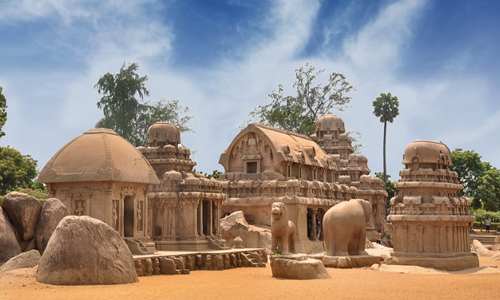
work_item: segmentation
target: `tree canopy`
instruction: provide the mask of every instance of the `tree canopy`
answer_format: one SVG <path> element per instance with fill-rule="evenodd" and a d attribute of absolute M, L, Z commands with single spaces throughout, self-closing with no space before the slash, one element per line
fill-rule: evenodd
<path fill-rule="evenodd" d="M 192 117 L 187 115 L 189 109 L 180 105 L 179 100 L 174 100 L 168 101 L 163 99 L 154 104 L 148 101 L 144 102 L 144 98 L 149 95 L 149 91 L 146 86 L 147 76 L 140 76 L 137 74 L 139 67 L 137 63 L 133 63 L 127 66 L 124 62 L 118 74 L 105 73 L 98 81 L 95 87 L 102 96 L 97 106 L 103 110 L 104 117 L 96 123 L 96 127 L 100 127 L 111 128 L 134 145 L 139 146 L 145 144 L 147 130 L 154 122 L 163 121 L 171 122 L 177 125 L 181 131 L 192 131 L 186 124 Z"/>
<path fill-rule="evenodd" d="M 40 188 L 34 181 L 37 176 L 37 161 L 29 155 L 23 155 L 17 150 L 8 146 L 6 147 L 0 147 L 0 194 L 4 194 L 19 188 L 35 187 Z"/>
<path fill-rule="evenodd" d="M 390 199 L 394 197 L 396 190 L 395 186 L 396 182 L 397 181 L 391 181 L 391 177 L 390 175 L 386 175 L 386 181 L 387 179 L 386 186 L 386 190 L 388 194 L 386 201 L 386 207 L 389 207 L 390 205 Z M 375 176 L 380 179 L 383 180 L 384 180 L 384 176 L 383 172 L 375 172 Z"/>
<path fill-rule="evenodd" d="M 356 88 L 348 82 L 344 74 L 333 72 L 329 75 L 327 84 L 317 83 L 318 77 L 326 70 L 322 69 L 318 71 L 312 66 L 307 64 L 295 70 L 296 80 L 293 86 L 296 91 L 296 95 L 284 95 L 283 85 L 279 85 L 277 90 L 273 90 L 268 96 L 272 103 L 259 106 L 249 114 L 252 121 L 293 132 L 309 135 L 314 132 L 316 121 L 320 116 L 331 112 L 333 108 L 342 111 L 347 107 L 352 98 L 347 94 Z"/>
<path fill-rule="evenodd" d="M 462 194 L 468 197 L 472 198 L 472 205 L 474 209 L 482 208 L 488 211 L 500 211 L 500 171 L 488 162 L 483 162 L 481 156 L 474 151 L 465 151 L 459 148 L 457 148 L 451 153 L 453 165 L 453 170 L 458 173 L 460 183 L 464 186 Z"/>
<path fill-rule="evenodd" d="M 4 130 L 3 132 L 3 127 L 5 124 L 7 120 L 7 110 L 6 112 L 7 106 L 6 99 L 4 95 L 3 94 L 3 88 L 4 87 L 0 86 L 0 137 L 4 136 L 5 134 Z"/>

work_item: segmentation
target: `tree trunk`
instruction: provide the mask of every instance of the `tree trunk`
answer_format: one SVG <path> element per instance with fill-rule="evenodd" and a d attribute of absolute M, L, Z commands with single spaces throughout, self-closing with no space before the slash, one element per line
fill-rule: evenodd
<path fill-rule="evenodd" d="M 386 137 L 387 125 L 387 121 L 385 121 L 384 124 L 384 129 L 383 146 L 383 177 L 385 186 L 387 187 L 387 182 L 386 158 Z"/>

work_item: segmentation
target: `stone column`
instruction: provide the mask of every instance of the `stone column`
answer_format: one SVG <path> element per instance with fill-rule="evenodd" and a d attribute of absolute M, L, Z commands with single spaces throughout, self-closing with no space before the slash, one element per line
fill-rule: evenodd
<path fill-rule="evenodd" d="M 198 211 L 199 209 L 199 219 L 198 230 L 199 236 L 203 236 L 204 235 L 203 230 L 203 200 L 199 200 Z"/>
<path fill-rule="evenodd" d="M 313 223 L 311 227 L 312 229 L 312 233 L 311 231 L 312 239 L 310 240 L 316 241 L 317 239 L 317 209 L 312 209 L 312 221 Z"/>
<path fill-rule="evenodd" d="M 213 235 L 213 216 L 214 218 L 213 209 L 213 200 L 210 200 L 209 203 L 209 217 L 208 230 L 209 236 Z"/>

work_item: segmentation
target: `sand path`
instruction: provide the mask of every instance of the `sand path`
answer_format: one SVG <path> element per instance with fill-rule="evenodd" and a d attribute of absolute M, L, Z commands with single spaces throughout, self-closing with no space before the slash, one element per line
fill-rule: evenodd
<path fill-rule="evenodd" d="M 4 276 L 0 278 L 0 299 L 33 299 L 37 300 L 48 299 L 118 299 L 122 300 L 133 299 L 239 299 L 372 299 L 467 299 L 496 300 L 500 299 L 500 273 L 494 274 L 403 274 L 396 272 L 385 272 L 366 269 L 343 270 L 339 269 L 328 269 L 332 279 L 303 281 L 293 280 L 280 280 L 271 277 L 271 271 L 269 265 L 265 268 L 245 268 L 222 271 L 196 271 L 188 275 L 141 277 L 140 282 L 135 284 L 108 286 L 53 286 L 39 283 L 32 277 L 25 278 L 21 277 Z M 480 258 L 481 266 L 500 266 L 500 262 L 486 258 Z"/>

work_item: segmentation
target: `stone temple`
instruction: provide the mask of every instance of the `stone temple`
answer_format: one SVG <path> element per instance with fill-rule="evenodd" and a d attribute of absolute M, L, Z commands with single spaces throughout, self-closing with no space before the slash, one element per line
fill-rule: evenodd
<path fill-rule="evenodd" d="M 158 122 L 149 127 L 147 134 L 148 147 L 141 147 L 137 148 L 149 162 L 160 179 L 160 183 L 151 185 L 147 195 L 149 206 L 147 207 L 149 218 L 149 235 L 155 243 L 158 250 L 196 250 L 219 249 L 223 248 L 223 241 L 220 234 L 221 203 L 225 198 L 220 181 L 209 179 L 200 174 L 193 174 L 192 170 L 196 163 L 190 159 L 190 150 L 181 145 L 180 132 L 175 125 L 165 122 Z"/>
<path fill-rule="evenodd" d="M 338 116 L 331 114 L 327 114 L 317 120 L 315 133 L 310 136 L 326 153 L 331 155 L 337 166 L 334 182 L 357 188 L 359 198 L 369 201 L 372 206 L 372 216 L 367 225 L 367 238 L 372 241 L 376 240 L 378 235 L 383 234 L 385 217 L 385 210 L 387 195 L 383 181 L 377 178 L 369 177 L 370 171 L 367 158 L 363 155 L 354 153 L 352 145 L 352 140 L 345 131 L 344 121 Z"/>
<path fill-rule="evenodd" d="M 400 180 L 396 185 L 399 194 L 391 199 L 391 210 L 387 220 L 392 222 L 392 234 L 394 249 L 390 263 L 394 264 L 415 265 L 451 271 L 479 267 L 478 257 L 470 249 L 470 234 L 471 224 L 475 219 L 470 213 L 470 199 L 458 196 L 463 187 L 458 181 L 458 174 L 450 170 L 452 162 L 449 148 L 441 142 L 417 140 L 408 145 L 404 152 L 403 163 L 406 168 L 400 171 Z"/>
<path fill-rule="evenodd" d="M 66 206 L 70 214 L 91 216 L 104 222 L 120 233 L 121 237 L 145 251 L 144 244 L 150 250 L 154 250 L 155 246 L 149 238 L 147 230 L 148 218 L 147 210 L 149 206 L 146 194 L 150 186 L 160 183 L 152 167 L 135 147 L 112 130 L 99 128 L 89 130 L 71 141 L 60 149 L 45 166 L 38 177 L 38 181 L 46 184 L 51 197 L 60 199 Z"/>
<path fill-rule="evenodd" d="M 321 226 L 324 213 L 335 204 L 357 197 L 359 191 L 354 187 L 334 183 L 337 170 L 337 166 L 332 155 L 325 153 L 318 144 L 306 136 L 256 124 L 250 124 L 238 134 L 220 158 L 219 162 L 224 168 L 226 172 L 222 175 L 223 183 L 223 191 L 228 195 L 222 204 L 222 211 L 226 214 L 241 210 L 250 224 L 266 226 L 271 226 L 271 206 L 273 202 L 280 201 L 286 204 L 290 220 L 296 224 L 297 228 L 296 251 L 306 253 L 319 252 L 323 251 L 323 232 Z"/>

